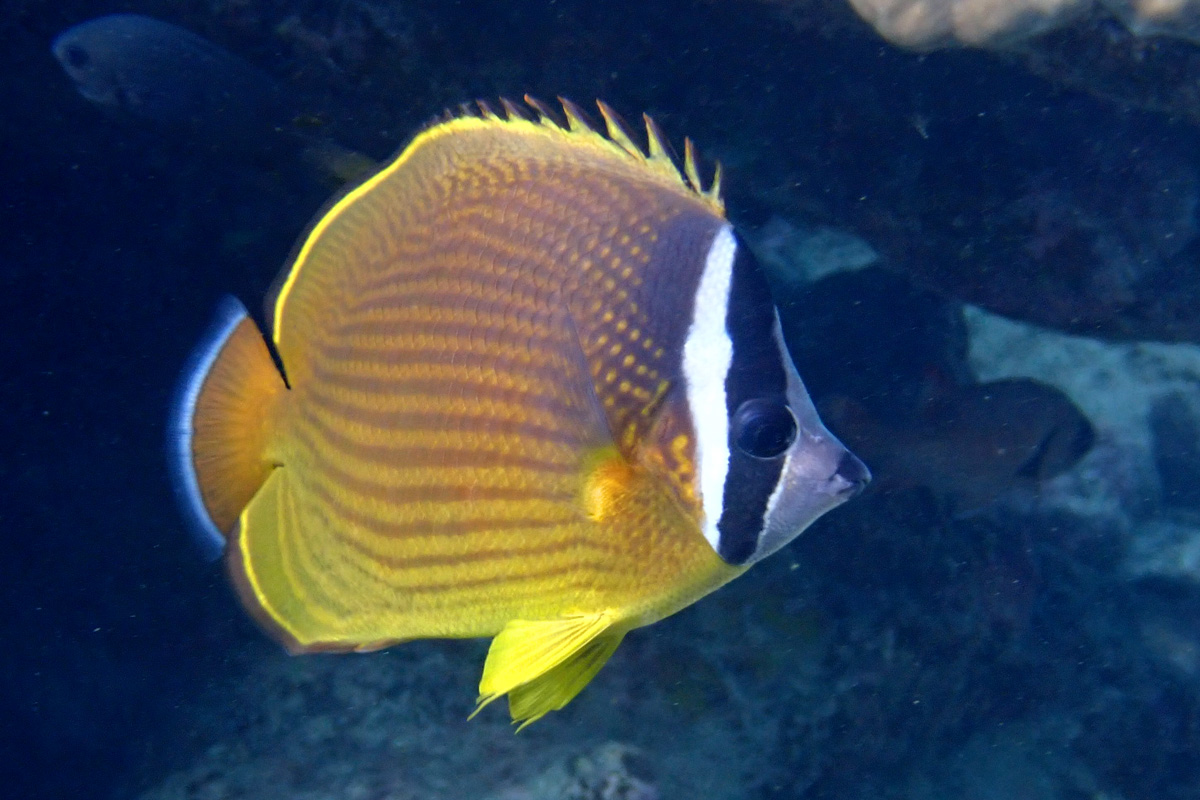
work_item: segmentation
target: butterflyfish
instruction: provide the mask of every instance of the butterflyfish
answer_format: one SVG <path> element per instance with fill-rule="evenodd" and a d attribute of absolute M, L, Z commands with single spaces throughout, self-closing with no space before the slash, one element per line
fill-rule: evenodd
<path fill-rule="evenodd" d="M 564 124 L 545 106 L 526 97 L 535 114 L 507 102 L 449 118 L 421 132 L 396 158 L 318 215 L 268 301 L 265 339 L 240 302 L 227 299 L 185 376 L 170 428 L 177 489 L 196 528 L 214 550 L 222 550 L 237 591 L 250 612 L 291 651 L 365 651 L 419 638 L 491 637 L 476 708 L 507 695 L 513 721 L 528 723 L 569 703 L 607 661 L 628 631 L 672 615 L 743 572 L 866 485 L 869 470 L 823 427 L 783 344 L 779 319 L 762 272 L 725 217 L 717 173 L 704 187 L 690 141 L 680 171 L 650 118 L 645 150 L 604 103 L 605 133 L 566 101 Z"/>

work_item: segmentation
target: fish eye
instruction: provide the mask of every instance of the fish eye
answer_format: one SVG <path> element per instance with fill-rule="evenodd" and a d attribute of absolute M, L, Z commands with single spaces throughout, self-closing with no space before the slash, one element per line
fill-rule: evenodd
<path fill-rule="evenodd" d="M 797 432 L 797 422 L 791 410 L 782 398 L 758 398 L 743 402 L 736 411 L 732 423 L 732 437 L 739 450 L 753 458 L 764 459 L 776 458 L 787 450 L 795 440 Z"/>
<path fill-rule="evenodd" d="M 79 69 L 87 67 L 90 62 L 90 56 L 86 49 L 81 46 L 76 44 L 72 44 L 65 48 L 65 56 L 69 65 L 75 68 Z"/>

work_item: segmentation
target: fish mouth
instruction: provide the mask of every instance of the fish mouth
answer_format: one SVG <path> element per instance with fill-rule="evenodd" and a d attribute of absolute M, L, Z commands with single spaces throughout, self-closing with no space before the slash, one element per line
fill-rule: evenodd
<path fill-rule="evenodd" d="M 836 469 L 829 480 L 831 492 L 839 502 L 846 502 L 861 493 L 871 481 L 872 476 L 867 466 L 851 452 L 847 450 L 842 455 Z"/>

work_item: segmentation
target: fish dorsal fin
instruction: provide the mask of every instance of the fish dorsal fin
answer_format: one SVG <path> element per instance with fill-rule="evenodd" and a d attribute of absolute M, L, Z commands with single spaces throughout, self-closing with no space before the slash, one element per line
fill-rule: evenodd
<path fill-rule="evenodd" d="M 559 98 L 566 116 L 568 129 L 572 133 L 579 134 L 594 131 L 586 121 L 583 111 L 576 105 L 567 99 Z"/>
<path fill-rule="evenodd" d="M 537 132 L 549 134 L 619 158 L 632 165 L 653 181 L 698 201 L 713 215 L 724 217 L 724 204 L 721 194 L 721 167 L 715 164 L 713 180 L 706 187 L 702 181 L 695 149 L 690 142 L 686 143 L 682 169 L 670 155 L 668 141 L 657 124 L 648 115 L 643 115 L 648 145 L 642 149 L 614 111 L 603 102 L 598 105 L 604 124 L 604 133 L 588 122 L 581 108 L 560 97 L 562 121 L 550 105 L 526 94 L 524 106 L 502 98 L 497 106 L 481 101 L 446 113 L 434 124 L 416 136 L 395 158 L 357 185 L 347 185 L 316 217 L 283 271 L 274 283 L 267 299 L 267 316 L 275 345 L 282 346 L 282 310 L 310 256 L 312 247 L 343 212 L 392 176 L 398 168 L 424 147 L 441 138 L 484 126 L 524 133 Z"/>
<path fill-rule="evenodd" d="M 722 170 L 720 162 L 716 162 L 712 182 L 707 190 L 703 188 L 703 184 L 699 174 L 698 161 L 694 144 L 690 138 L 685 138 L 684 170 L 688 181 L 694 191 L 700 194 L 709 194 L 716 197 L 720 197 Z"/>
<path fill-rule="evenodd" d="M 609 106 L 601 101 L 598 101 L 598 106 L 605 122 L 608 138 L 625 150 L 627 154 L 636 158 L 644 158 L 644 154 L 633 140 L 623 119 Z"/>
<path fill-rule="evenodd" d="M 566 123 L 559 121 L 551 106 L 527 94 L 523 99 L 537 115 L 536 125 L 557 130 L 573 137 L 610 147 L 641 164 L 655 174 L 686 189 L 702 200 L 716 213 L 723 216 L 724 206 L 720 193 L 721 168 L 719 163 L 715 164 L 713 181 L 706 188 L 700 177 L 695 147 L 690 140 L 685 140 L 685 153 L 684 166 L 681 170 L 670 155 L 668 140 L 658 125 L 649 115 L 643 114 L 647 140 L 646 149 L 638 145 L 620 116 L 607 103 L 596 101 L 606 128 L 603 133 L 589 122 L 581 108 L 566 98 L 558 98 Z M 503 98 L 500 103 L 507 115 L 503 122 L 527 121 L 521 107 Z M 488 107 L 479 114 L 485 119 L 499 121 L 500 117 Z"/>
<path fill-rule="evenodd" d="M 501 98 L 500 103 L 508 118 L 518 118 L 523 116 L 522 110 L 515 104 L 506 98 Z"/>
<path fill-rule="evenodd" d="M 514 620 L 508 623 L 493 640 L 487 656 L 479 689 L 478 705 L 474 714 L 494 700 L 543 678 L 548 678 L 571 659 L 587 654 L 587 646 L 612 627 L 615 616 L 608 612 L 571 615 L 549 620 Z M 573 687 L 577 682 L 579 687 L 561 702 L 563 706 L 587 681 L 578 682 L 582 672 L 570 670 L 570 675 L 559 673 Z M 553 709 L 537 703 L 528 703 L 524 710 L 532 712 L 523 718 L 531 720 Z M 557 698 L 566 692 L 551 692 L 544 682 L 538 690 L 537 695 Z M 593 670 L 583 669 L 589 679 L 604 661 L 600 661 Z"/>

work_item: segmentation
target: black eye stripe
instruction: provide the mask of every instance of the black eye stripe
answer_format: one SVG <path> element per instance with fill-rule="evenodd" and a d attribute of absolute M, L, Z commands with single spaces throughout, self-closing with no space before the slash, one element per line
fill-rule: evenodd
<path fill-rule="evenodd" d="M 733 348 L 733 359 L 726 380 L 726 406 L 730 418 L 744 402 L 750 399 L 775 395 L 781 396 L 786 394 L 786 376 L 774 332 L 776 315 L 774 302 L 764 275 L 748 247 L 738 237 L 726 322 Z"/>
<path fill-rule="evenodd" d="M 768 503 L 777 485 L 784 465 L 786 446 L 777 453 L 769 443 L 738 441 L 746 432 L 739 423 L 739 410 L 761 403 L 767 408 L 786 404 L 787 374 L 775 334 L 776 312 L 766 279 L 750 251 L 739 237 L 733 270 L 726 324 L 733 347 L 733 357 L 725 382 L 727 413 L 730 421 L 729 440 L 729 465 L 724 487 L 722 513 L 717 526 L 719 535 L 718 554 L 731 564 L 746 563 L 756 552 Z M 762 448 L 763 454 L 751 452 L 757 445 Z"/>

